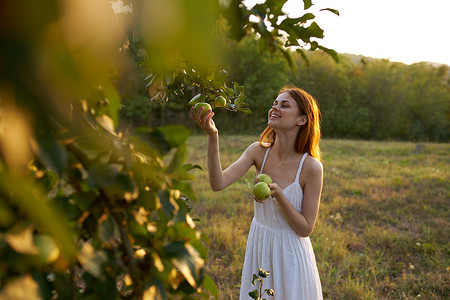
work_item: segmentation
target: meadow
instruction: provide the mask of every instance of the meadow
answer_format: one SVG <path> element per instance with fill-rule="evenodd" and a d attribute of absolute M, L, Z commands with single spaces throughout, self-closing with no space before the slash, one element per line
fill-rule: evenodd
<path fill-rule="evenodd" d="M 450 144 L 345 140 L 325 139 L 321 142 L 324 170 L 324 184 L 319 214 L 314 232 L 310 236 L 314 249 L 322 284 L 324 299 L 448 299 L 450 295 L 450 241 L 449 236 L 450 214 Z M 253 167 L 244 177 L 220 193 L 211 191 L 207 176 L 206 153 L 207 137 L 194 135 L 188 141 L 188 153 L 187 162 L 200 165 L 204 171 L 196 169 L 191 172 L 195 177 L 192 183 L 199 200 L 193 203 L 192 216 L 198 218 L 197 228 L 208 236 L 207 246 L 208 250 L 207 271 L 219 287 L 219 299 L 238 299 L 241 273 L 248 231 L 253 214 L 253 204 L 251 189 L 255 171 Z M 258 140 L 257 136 L 231 135 L 221 137 L 220 143 L 222 167 L 226 167 L 234 161 L 250 143 Z"/>

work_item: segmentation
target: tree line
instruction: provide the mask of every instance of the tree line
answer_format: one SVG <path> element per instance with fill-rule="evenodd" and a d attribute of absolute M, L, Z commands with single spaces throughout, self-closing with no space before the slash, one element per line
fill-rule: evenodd
<path fill-rule="evenodd" d="M 247 38 L 239 43 L 229 42 L 224 49 L 229 60 L 225 67 L 229 72 L 228 82 L 237 82 L 244 86 L 248 104 L 252 112 L 251 116 L 244 113 L 226 113 L 222 110 L 216 108 L 216 121 L 221 131 L 229 133 L 258 133 L 264 129 L 267 118 L 266 114 L 281 87 L 287 84 L 294 84 L 308 91 L 318 100 L 322 114 L 322 130 L 324 137 L 378 140 L 402 140 L 448 142 L 450 138 L 450 66 L 423 62 L 409 65 L 384 59 L 376 59 L 362 56 L 339 54 L 339 63 L 335 62 L 330 55 L 323 52 L 306 52 L 306 62 L 300 54 L 295 53 L 291 56 L 296 70 L 292 71 L 282 53 L 258 53 L 258 40 Z M 162 104 L 149 103 L 145 90 L 141 88 L 131 101 L 125 101 L 122 112 L 123 121 L 132 126 L 146 124 L 155 125 L 169 123 L 175 121 L 193 127 L 187 116 L 189 99 L 192 95 L 184 95 Z"/>

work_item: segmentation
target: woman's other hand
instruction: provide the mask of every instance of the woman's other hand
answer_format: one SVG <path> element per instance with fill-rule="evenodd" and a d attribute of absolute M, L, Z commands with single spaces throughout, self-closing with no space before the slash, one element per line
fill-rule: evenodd
<path fill-rule="evenodd" d="M 202 118 L 202 113 L 204 109 L 203 107 L 199 108 L 196 113 L 193 105 L 190 110 L 189 114 L 190 118 L 196 121 L 197 125 L 205 131 L 208 135 L 212 135 L 217 133 L 218 131 L 212 118 L 214 116 L 214 112 L 210 110 L 207 111 L 203 117 Z"/>
<path fill-rule="evenodd" d="M 275 198 L 276 198 L 280 195 L 283 194 L 283 191 L 280 186 L 276 183 L 275 183 L 268 184 L 268 185 L 271 191 L 271 196 Z"/>
<path fill-rule="evenodd" d="M 271 192 L 270 196 L 275 198 L 279 196 L 279 195 L 283 193 L 283 191 L 279 186 L 277 183 L 270 183 L 272 184 L 268 184 L 269 188 L 270 188 Z M 262 203 L 266 200 L 260 200 L 254 196 L 254 200 L 259 203 Z M 254 186 L 258 181 L 257 175 L 254 180 Z"/>

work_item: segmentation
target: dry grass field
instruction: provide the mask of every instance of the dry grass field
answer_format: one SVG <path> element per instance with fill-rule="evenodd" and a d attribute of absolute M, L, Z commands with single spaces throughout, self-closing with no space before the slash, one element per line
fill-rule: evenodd
<path fill-rule="evenodd" d="M 384 142 L 324 139 L 321 143 L 324 169 L 324 185 L 318 220 L 311 238 L 316 256 L 325 299 L 450 299 L 450 145 L 425 143 L 421 146 L 410 142 Z M 196 226 L 209 237 L 207 268 L 209 274 L 216 282 L 220 291 L 220 299 L 238 299 L 241 271 L 248 232 L 253 213 L 253 202 L 250 190 L 256 170 L 252 169 L 245 176 L 222 192 L 212 192 L 207 180 L 206 149 L 207 136 L 191 136 L 188 142 L 188 162 L 198 164 L 204 169 L 191 171 L 195 178 L 193 185 L 199 200 L 193 203 L 193 216 L 199 219 Z M 258 136 L 243 136 L 231 135 L 221 137 L 220 143 L 222 164 L 224 168 L 234 161 L 250 143 L 257 140 Z"/>

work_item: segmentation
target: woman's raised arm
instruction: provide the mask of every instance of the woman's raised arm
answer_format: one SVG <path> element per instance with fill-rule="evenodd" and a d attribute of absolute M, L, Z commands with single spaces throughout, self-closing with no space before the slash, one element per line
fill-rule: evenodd
<path fill-rule="evenodd" d="M 218 131 L 212 118 L 214 114 L 212 111 L 209 111 L 201 118 L 202 108 L 195 113 L 193 107 L 190 112 L 190 117 L 196 121 L 199 127 L 205 130 L 208 135 L 208 141 L 207 158 L 209 179 L 212 190 L 217 191 L 223 190 L 244 175 L 254 163 L 254 158 L 255 148 L 260 146 L 256 143 L 249 146 L 244 152 L 239 159 L 229 166 L 226 170 L 222 170 L 220 159 Z"/>

